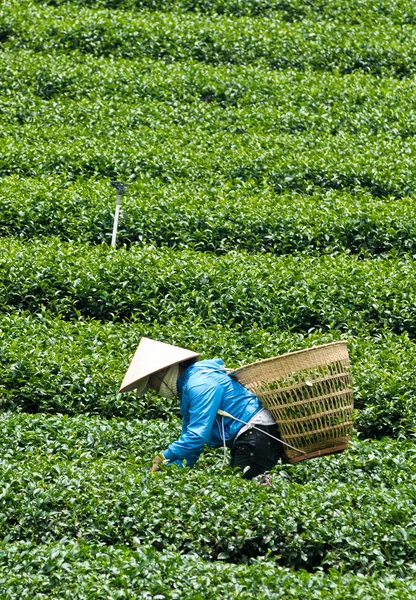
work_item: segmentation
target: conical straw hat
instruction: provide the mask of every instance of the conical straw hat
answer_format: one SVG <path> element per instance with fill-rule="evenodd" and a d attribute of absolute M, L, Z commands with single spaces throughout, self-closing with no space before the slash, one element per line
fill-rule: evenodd
<path fill-rule="evenodd" d="M 143 337 L 141 340 L 125 376 L 119 391 L 126 392 L 136 388 L 138 395 L 145 393 L 149 376 L 164 368 L 189 359 L 198 357 L 200 354 L 189 350 Z"/>

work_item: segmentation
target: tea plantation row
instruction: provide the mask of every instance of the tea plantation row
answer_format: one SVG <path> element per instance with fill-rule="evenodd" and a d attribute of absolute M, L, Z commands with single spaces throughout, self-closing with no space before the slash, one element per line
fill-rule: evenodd
<path fill-rule="evenodd" d="M 323 330 L 334 328 L 346 331 L 355 331 L 365 324 L 375 333 L 380 326 L 387 326 L 397 333 L 408 332 L 413 335 L 416 331 L 415 310 L 416 264 L 410 256 L 364 260 L 346 255 L 314 256 L 298 254 L 279 257 L 232 252 L 219 257 L 209 254 L 142 247 L 115 251 L 105 245 L 89 247 L 85 245 L 64 243 L 56 239 L 26 243 L 9 238 L 1 240 L 0 275 L 0 306 L 4 312 L 11 307 L 38 311 L 43 307 L 66 318 L 89 317 L 118 320 L 132 316 L 145 322 L 168 322 L 173 316 L 177 319 L 202 319 L 206 325 L 219 324 L 239 325 L 247 330 L 257 323 L 263 328 L 288 329 L 305 333 L 314 329 Z"/>
<path fill-rule="evenodd" d="M 348 0 L 322 0 L 313 3 L 308 0 L 36 0 L 38 4 L 55 6 L 70 3 L 98 7 L 131 9 L 149 9 L 161 11 L 168 11 L 193 12 L 225 14 L 236 16 L 248 15 L 266 15 L 281 18 L 287 21 L 298 21 L 306 18 L 316 20 L 333 20 L 357 23 L 369 20 L 383 20 L 399 24 L 416 24 L 416 13 L 414 3 L 410 0 L 380 0 L 376 4 L 370 0 L 360 0 L 352 2 Z"/>
<path fill-rule="evenodd" d="M 147 419 L 159 418 L 168 419 L 179 415 L 177 402 L 153 397 L 136 398 L 135 394 L 117 394 L 125 370 L 140 337 L 145 336 L 196 349 L 206 358 L 221 356 L 230 368 L 272 356 L 344 338 L 348 338 L 354 382 L 355 404 L 358 409 L 356 426 L 363 436 L 376 436 L 389 435 L 396 437 L 411 436 L 416 432 L 415 407 L 416 387 L 416 347 L 406 334 L 396 335 L 388 331 L 380 331 L 376 337 L 370 336 L 365 328 L 355 337 L 342 335 L 335 330 L 304 335 L 272 328 L 264 330 L 255 326 L 245 331 L 237 327 L 222 325 L 208 327 L 203 321 L 173 318 L 164 325 L 156 323 L 101 323 L 94 321 L 67 322 L 43 312 L 36 314 L 3 315 L 0 320 L 0 364 L 3 374 L 0 386 L 0 406 L 2 410 L 24 411 L 29 412 L 101 415 L 108 418 L 115 417 Z"/>
<path fill-rule="evenodd" d="M 415 124 L 415 109 L 413 100 L 415 84 L 412 78 L 376 77 L 358 70 L 347 76 L 339 73 L 289 70 L 282 72 L 253 65 L 213 65 L 192 61 L 167 63 L 150 59 L 135 60 L 86 55 L 79 52 L 39 54 L 32 50 L 3 48 L 0 70 L 2 115 L 18 117 L 19 122 L 39 122 L 48 117 L 51 122 L 55 113 L 57 123 L 66 106 L 60 102 L 50 105 L 40 100 L 65 98 L 68 103 L 65 119 L 75 115 L 72 125 L 90 108 L 96 123 L 112 114 L 114 127 L 121 125 L 122 110 L 115 115 L 113 111 L 118 107 L 134 107 L 137 120 L 149 109 L 147 102 L 153 100 L 154 121 L 150 120 L 149 125 L 156 127 L 163 114 L 173 125 L 178 117 L 187 118 L 200 127 L 212 126 L 213 117 L 220 115 L 231 123 L 231 113 L 218 108 L 245 109 L 236 112 L 239 121 L 251 114 L 253 127 L 256 114 L 258 125 L 268 126 L 274 131 L 287 128 L 289 123 L 293 122 L 292 131 L 337 126 L 357 133 L 364 128 L 376 132 L 392 129 L 392 133 L 404 132 L 407 118 L 410 125 Z M 94 111 L 95 101 L 105 100 L 98 113 Z M 27 114 L 16 115 L 13 110 L 27 108 Z M 69 103 L 70 99 L 83 100 L 78 104 Z M 217 118 L 216 126 L 221 128 L 221 119 Z"/>
<path fill-rule="evenodd" d="M 44 174 L 57 174 L 71 180 L 77 177 L 121 177 L 130 180 L 146 178 L 172 182 L 212 182 L 216 188 L 230 180 L 235 185 L 269 185 L 277 192 L 291 190 L 308 193 L 317 189 L 330 190 L 335 189 L 366 190 L 378 197 L 392 195 L 400 199 L 414 191 L 415 171 L 415 141 L 413 137 L 395 137 L 386 132 L 375 135 L 366 133 L 329 136 L 327 131 L 290 134 L 247 130 L 244 134 L 236 136 L 232 131 L 223 131 L 219 126 L 216 132 L 203 128 L 191 128 L 175 124 L 154 129 L 143 122 L 132 128 L 112 126 L 109 120 L 103 121 L 101 126 L 89 117 L 86 124 L 76 126 L 59 123 L 51 127 L 40 124 L 12 125 L 4 129 L 8 142 L 3 148 L 0 157 L 0 172 L 3 176 L 13 174 L 32 177 Z M 70 137 L 70 146 L 65 142 Z"/>
<path fill-rule="evenodd" d="M 250 565 L 232 565 L 222 562 L 207 563 L 194 554 L 184 555 L 173 552 L 161 553 L 151 547 L 141 545 L 134 548 L 123 546 L 109 546 L 72 540 L 46 544 L 33 545 L 29 542 L 9 543 L 0 548 L 0 587 L 4 600 L 39 600 L 46 597 L 53 599 L 81 600 L 104 597 L 108 600 L 131 599 L 137 598 L 163 600 L 210 600 L 217 597 L 226 600 L 251 600 L 254 596 L 260 600 L 274 600 L 281 598 L 292 600 L 355 600 L 361 596 L 369 600 L 413 600 L 416 590 L 412 576 L 400 579 L 388 574 L 367 576 L 352 574 L 341 575 L 332 569 L 329 574 L 320 573 L 310 574 L 305 571 L 294 572 L 270 563 L 256 560 Z"/>
<path fill-rule="evenodd" d="M 315 75 L 301 76 L 293 72 L 287 82 L 266 70 L 258 70 L 256 86 L 249 87 L 254 69 L 219 70 L 187 64 L 184 74 L 176 66 L 156 67 L 152 61 L 133 66 L 123 61 L 117 61 L 118 77 L 111 75 L 112 62 L 98 59 L 81 62 L 74 74 L 68 57 L 48 58 L 43 66 L 29 53 L 18 54 L 26 66 L 21 67 L 6 52 L 2 80 L 10 92 L 2 96 L 0 106 L 4 121 L 3 135 L 8 137 L 0 156 L 0 173 L 32 177 L 53 173 L 70 180 L 79 177 L 120 177 L 130 180 L 159 180 L 163 182 L 209 183 L 214 194 L 255 184 L 260 192 L 266 184 L 276 192 L 293 190 L 308 194 L 316 190 L 344 189 L 369 192 L 378 197 L 391 195 L 402 198 L 414 191 L 414 135 L 415 129 L 414 84 L 410 82 L 375 83 L 374 78 L 358 74 L 346 80 L 329 74 L 323 87 Z M 72 97 L 82 97 L 87 91 L 95 100 L 71 101 Z M 266 83 L 261 83 L 259 73 L 266 74 Z M 147 100 L 137 107 L 137 96 Z M 53 102 L 42 100 L 38 97 L 53 98 Z M 281 89 L 282 101 L 275 93 Z M 226 92 L 235 74 L 237 78 Z M 275 92 L 267 99 L 272 88 Z"/>
<path fill-rule="evenodd" d="M 46 457 L 54 457 L 55 463 L 53 470 L 57 471 L 60 461 L 68 466 L 74 464 L 82 467 L 81 461 L 85 460 L 85 465 L 93 466 L 97 460 L 126 461 L 136 461 L 140 472 L 153 455 L 155 447 L 162 448 L 180 429 L 180 419 L 174 416 L 169 423 L 163 419 L 143 420 L 142 415 L 128 420 L 117 418 L 108 419 L 90 415 L 45 415 L 21 414 L 4 411 L 0 418 L 0 447 L 3 459 L 21 465 L 31 461 L 41 461 Z M 386 437 L 381 440 L 361 440 L 354 437 L 349 452 L 325 457 L 321 460 L 300 462 L 295 465 L 280 464 L 276 467 L 279 479 L 288 479 L 295 484 L 306 485 L 313 480 L 318 485 L 330 484 L 335 478 L 342 484 L 353 483 L 357 485 L 361 482 L 365 485 L 383 486 L 388 489 L 405 484 L 413 484 L 416 476 L 412 464 L 415 458 L 416 449 L 412 439 L 392 440 Z M 194 471 L 185 471 L 189 476 L 198 470 L 222 468 L 223 457 L 214 450 L 207 448 L 200 458 Z M 175 468 L 163 470 L 163 477 L 179 471 Z"/>
<path fill-rule="evenodd" d="M 92 54 L 133 58 L 149 57 L 169 61 L 190 59 L 217 64 L 251 64 L 256 62 L 277 69 L 299 69 L 338 70 L 342 73 L 350 73 L 358 69 L 378 74 L 409 75 L 415 72 L 416 62 L 414 52 L 415 32 L 411 24 L 405 22 L 400 27 L 388 21 L 345 24 L 330 20 L 321 22 L 312 19 L 289 23 L 283 19 L 263 17 L 231 17 L 224 15 L 206 15 L 144 11 L 127 13 L 101 9 L 67 5 L 56 7 L 42 7 L 29 1 L 18 3 L 11 1 L 4 3 L 0 14 L 3 44 L 8 48 L 31 48 L 38 52 L 48 52 L 57 49 L 67 52 L 74 50 Z"/>
<path fill-rule="evenodd" d="M 366 190 L 378 197 L 391 195 L 401 199 L 415 190 L 416 170 L 415 164 L 416 144 L 414 139 L 393 138 L 388 135 L 372 136 L 347 134 L 330 138 L 326 136 L 282 134 L 278 136 L 257 136 L 248 134 L 237 137 L 221 131 L 214 135 L 207 131 L 196 132 L 173 126 L 168 134 L 166 128 L 151 132 L 145 127 L 117 133 L 110 129 L 93 131 L 89 128 L 60 128 L 49 131 L 47 127 L 29 127 L 23 130 L 19 125 L 8 131 L 8 145 L 4 146 L 0 160 L 0 172 L 2 176 L 14 174 L 32 177 L 44 174 L 57 174 L 69 180 L 79 177 L 90 177 L 161 180 L 166 183 L 174 181 L 185 183 L 212 181 L 217 188 L 229 180 L 242 186 L 255 182 L 258 186 L 269 185 L 277 192 L 288 190 L 306 193 L 319 189 L 323 190 L 344 189 L 354 191 Z M 64 144 L 69 135 L 72 140 L 71 146 Z"/>
<path fill-rule="evenodd" d="M 298 250 L 318 251 L 327 253 L 349 251 L 370 257 L 394 249 L 403 252 L 416 251 L 416 220 L 413 197 L 401 201 L 374 198 L 367 192 L 353 194 L 341 191 L 333 191 L 304 195 L 292 192 L 277 194 L 267 187 L 260 189 L 215 189 L 208 185 L 188 185 L 185 191 L 182 185 L 141 181 L 132 184 L 123 200 L 117 238 L 118 244 L 129 244 L 133 242 L 183 249 L 188 248 L 220 254 L 237 249 L 253 252 L 292 253 Z M 14 176 L 3 178 L 0 184 L 1 235 L 13 235 L 27 238 L 56 235 L 64 240 L 85 241 L 92 243 L 110 242 L 113 228 L 115 194 L 109 183 L 96 180 L 68 182 L 64 187 L 58 177 L 23 179 Z"/>
<path fill-rule="evenodd" d="M 156 476 L 148 473 L 148 462 L 155 447 L 162 449 L 180 429 L 180 422 L 110 422 L 81 418 L 5 416 L 1 420 L 1 435 L 4 448 L 1 475 L 2 484 L 0 532 L 9 542 L 28 541 L 42 544 L 77 538 L 96 543 L 152 546 L 159 550 L 197 553 L 206 560 L 218 559 L 247 562 L 249 558 L 272 555 L 280 565 L 311 569 L 319 567 L 355 570 L 365 573 L 388 570 L 405 576 L 415 569 L 414 469 L 415 447 L 411 442 L 355 442 L 349 454 L 322 459 L 315 468 L 283 466 L 276 471 L 272 486 L 262 489 L 255 483 L 243 481 L 226 469 L 222 472 L 214 454 L 205 456 L 204 468 L 192 471 L 170 468 Z"/>

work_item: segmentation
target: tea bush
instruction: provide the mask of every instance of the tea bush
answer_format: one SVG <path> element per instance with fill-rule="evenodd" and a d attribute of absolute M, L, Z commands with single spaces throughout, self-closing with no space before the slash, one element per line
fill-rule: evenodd
<path fill-rule="evenodd" d="M 299 484 L 291 478 L 292 466 L 276 467 L 276 476 L 270 489 L 261 488 L 255 483 L 244 481 L 227 471 L 218 474 L 218 462 L 206 458 L 204 467 L 192 471 L 170 468 L 156 476 L 147 473 L 148 463 L 155 447 L 163 448 L 174 431 L 172 425 L 160 427 L 160 423 L 114 424 L 52 417 L 52 424 L 37 417 L 18 417 L 2 420 L 6 456 L 2 462 L 2 508 L 1 531 L 10 541 L 25 540 L 44 544 L 75 537 L 91 542 L 131 545 L 135 543 L 153 546 L 159 550 L 197 553 L 206 560 L 219 559 L 243 562 L 255 557 L 271 555 L 282 565 L 313 570 L 320 566 L 359 570 L 363 573 L 386 569 L 405 575 L 415 566 L 413 482 L 414 443 L 395 444 L 396 460 L 384 457 L 383 444 L 356 444 L 351 448 L 352 460 L 345 455 L 323 458 L 318 473 Z M 346 463 L 345 481 L 340 478 L 334 485 L 332 473 L 342 471 Z M 67 432 L 73 424 L 78 433 Z"/>
<path fill-rule="evenodd" d="M 220 254 L 236 249 L 258 252 L 285 254 L 300 250 L 321 251 L 327 253 L 347 250 L 370 256 L 395 249 L 404 252 L 415 250 L 416 227 L 412 197 L 398 201 L 373 198 L 368 192 L 353 194 L 335 191 L 304 195 L 296 193 L 277 194 L 270 190 L 231 189 L 225 194 L 219 190 L 220 197 L 208 186 L 195 186 L 183 191 L 182 186 L 144 183 L 132 183 L 123 202 L 117 238 L 120 244 L 144 243 L 175 248 L 192 248 L 199 251 L 210 251 Z M 62 239 L 95 243 L 110 242 L 112 233 L 114 207 L 111 202 L 109 186 L 97 180 L 69 182 L 64 187 L 57 177 L 26 179 L 9 177 L 0 182 L 0 202 L 3 218 L 0 227 L 0 234 L 24 237 L 57 235 Z"/>
<path fill-rule="evenodd" d="M 104 177 L 124 178 L 128 181 L 155 179 L 165 183 L 180 182 L 209 182 L 214 189 L 225 185 L 237 188 L 270 186 L 275 193 L 291 190 L 308 194 L 317 190 L 347 190 L 353 192 L 367 191 L 378 198 L 387 197 L 402 198 L 414 192 L 414 120 L 406 121 L 407 113 L 402 114 L 401 135 L 393 136 L 386 131 L 370 132 L 357 121 L 358 133 L 341 130 L 341 116 L 334 118 L 331 137 L 326 129 L 306 131 L 295 115 L 282 131 L 270 132 L 267 121 L 254 132 L 256 120 L 253 108 L 239 134 L 235 135 L 237 115 L 230 112 L 230 120 L 235 120 L 229 127 L 222 121 L 220 109 L 207 111 L 213 116 L 212 129 L 198 126 L 193 131 L 187 115 L 185 122 L 155 125 L 156 114 L 143 115 L 143 120 L 130 109 L 126 109 L 125 125 L 114 126 L 110 115 L 98 122 L 94 116 L 100 105 L 87 110 L 79 119 L 80 108 L 72 115 L 66 111 L 58 118 L 59 111 L 48 123 L 47 114 L 51 107 L 47 108 L 45 123 L 30 124 L 31 107 L 27 105 L 17 110 L 17 120 L 30 119 L 26 124 L 12 123 L 6 127 L 8 142 L 0 156 L 0 174 L 31 177 L 54 174 L 71 181 L 77 178 Z M 270 121 L 280 121 L 279 116 L 271 114 Z M 205 116 L 198 109 L 195 119 Z M 118 106 L 112 112 L 123 112 Z M 377 122 L 369 127 L 379 129 Z M 69 136 L 71 144 L 65 145 Z M 353 114 L 346 117 L 352 121 Z"/>
<path fill-rule="evenodd" d="M 221 15 L 188 14 L 145 11 L 129 13 L 67 5 L 59 7 L 44 7 L 40 11 L 37 5 L 30 2 L 19 3 L 19 14 L 13 1 L 4 5 L 1 17 L 8 33 L 3 44 L 11 48 L 32 48 L 39 52 L 49 52 L 57 49 L 65 51 L 77 50 L 85 53 L 129 58 L 150 57 L 167 61 L 189 59 L 218 64 L 226 63 L 243 64 L 258 62 L 276 69 L 300 69 L 339 70 L 343 73 L 350 73 L 358 69 L 378 74 L 409 75 L 415 71 L 414 44 L 412 24 L 404 22 L 400 27 L 389 21 L 342 24 L 331 20 L 321 22 L 307 19 L 291 23 L 286 21 L 276 13 L 273 18 L 259 16 L 255 19 L 243 16 L 238 18 Z"/>
<path fill-rule="evenodd" d="M 209 327 L 202 321 L 173 319 L 164 325 L 153 323 L 99 323 L 95 321 L 67 322 L 43 312 L 34 315 L 3 315 L 0 321 L 0 363 L 3 375 L 0 385 L 0 407 L 5 410 L 76 415 L 82 413 L 110 418 L 115 417 L 148 419 L 157 418 L 169 419 L 179 415 L 177 401 L 157 398 L 148 393 L 145 398 L 136 398 L 135 394 L 117 394 L 124 373 L 141 336 L 145 336 L 199 350 L 205 358 L 222 357 L 230 369 L 267 357 L 341 339 L 347 337 L 351 356 L 354 385 L 355 404 L 358 410 L 356 424 L 361 435 L 375 437 L 390 435 L 397 437 L 410 436 L 416 432 L 415 409 L 416 385 L 416 347 L 406 334 L 397 336 L 387 330 L 375 338 L 364 329 L 355 337 L 342 335 L 339 331 L 317 332 L 306 335 L 287 331 L 269 330 L 253 327 L 248 330 L 220 325 Z"/>
<path fill-rule="evenodd" d="M 226 323 L 251 328 L 256 323 L 262 328 L 288 329 L 305 333 L 314 329 L 325 330 L 333 328 L 351 332 L 364 323 L 374 332 L 381 326 L 387 326 L 397 333 L 408 332 L 413 335 L 415 330 L 414 299 L 414 260 L 408 256 L 362 260 L 344 255 L 318 256 L 293 255 L 274 257 L 232 252 L 220 257 L 186 251 L 180 252 L 149 247 L 115 251 L 105 246 L 91 247 L 80 244 L 68 244 L 52 239 L 27 244 L 5 237 L 1 243 L 0 272 L 1 276 L 0 301 L 3 311 L 10 307 L 39 311 L 42 306 L 67 318 L 84 316 L 117 320 L 133 317 L 144 322 L 168 322 L 172 316 L 202 319 L 206 325 Z"/>
<path fill-rule="evenodd" d="M 123 132 L 107 128 L 100 133 L 99 127 L 93 133 L 89 127 L 63 125 L 58 127 L 27 126 L 24 139 L 20 124 L 8 127 L 9 146 L 3 148 L 0 158 L 0 174 L 33 177 L 45 175 L 59 175 L 68 180 L 95 177 L 124 179 L 128 181 L 154 178 L 167 184 L 173 181 L 206 182 L 208 173 L 212 173 L 210 180 L 217 187 L 231 180 L 233 187 L 269 185 L 276 194 L 286 190 L 308 193 L 318 190 L 346 190 L 354 192 L 366 191 L 379 198 L 385 197 L 402 198 L 413 193 L 415 141 L 411 138 L 393 138 L 389 135 L 345 134 L 330 138 L 325 134 L 307 134 L 253 135 L 249 133 L 236 137 L 220 130 L 215 135 L 208 131 L 199 131 L 197 136 L 188 128 L 172 125 L 169 138 L 165 127 L 154 131 L 146 125 Z M 68 136 L 72 137 L 70 146 L 64 144 Z"/>
<path fill-rule="evenodd" d="M 39 4 L 56 6 L 68 3 L 110 8 L 135 9 L 141 9 L 145 8 L 162 11 L 168 11 L 177 10 L 183 12 L 189 11 L 225 14 L 236 16 L 247 15 L 263 15 L 268 13 L 272 16 L 278 16 L 288 21 L 297 21 L 306 18 L 321 20 L 335 20 L 356 23 L 369 20 L 384 19 L 397 24 L 414 23 L 416 19 L 414 4 L 408 0 L 392 2 L 383 1 L 376 4 L 367 0 L 352 3 L 344 0 L 331 2 L 323 1 L 312 3 L 306 0 L 290 0 L 243 0 L 190 0 L 89 0 L 81 2 L 80 0 L 37 0 Z"/>
<path fill-rule="evenodd" d="M 133 181 L 157 180 L 159 184 L 204 183 L 200 193 L 217 198 L 234 189 L 238 194 L 248 186 L 255 193 L 262 193 L 266 184 L 275 195 L 287 190 L 305 193 L 340 189 L 382 197 L 402 198 L 414 191 L 414 135 L 415 129 L 414 82 L 379 79 L 358 72 L 347 78 L 334 74 L 317 75 L 291 72 L 289 76 L 266 70 L 225 65 L 218 70 L 207 65 L 161 65 L 156 61 L 115 61 L 115 66 L 100 58 L 76 56 L 76 71 L 67 55 L 42 57 L 32 52 L 19 52 L 16 56 L 10 51 L 4 53 L 4 65 L 0 69 L 4 89 L 10 91 L 1 97 L 0 108 L 8 141 L 0 156 L 0 173 L 29 177 L 58 173 L 60 181 L 83 177 L 121 177 Z M 139 96 L 144 101 L 137 105 Z"/>
<path fill-rule="evenodd" d="M 342 574 L 333 569 L 327 574 L 322 573 L 310 574 L 305 571 L 294 572 L 289 569 L 258 560 L 249 565 L 231 565 L 221 561 L 209 564 L 194 554 L 184 555 L 173 552 L 159 552 L 151 547 L 141 545 L 133 548 L 122 546 L 109 546 L 74 540 L 65 541 L 35 545 L 29 542 L 9 543 L 0 549 L 0 559 L 2 567 L 0 577 L 0 589 L 5 600 L 17 598 L 40 598 L 41 594 L 53 599 L 70 597 L 75 600 L 103 596 L 111 600 L 122 597 L 163 598 L 171 600 L 209 600 L 214 597 L 235 600 L 250 600 L 254 595 L 261 600 L 274 600 L 279 597 L 300 600 L 328 598 L 335 600 L 354 600 L 361 595 L 371 600 L 379 600 L 387 597 L 392 600 L 410 600 L 414 597 L 415 587 L 412 577 L 398 578 L 388 574 L 380 574 L 364 577 L 360 574 Z"/>
<path fill-rule="evenodd" d="M 18 123 L 56 123 L 65 116 L 74 125 L 79 120 L 87 124 L 89 116 L 96 123 L 113 118 L 112 127 L 122 126 L 128 108 L 136 119 L 131 125 L 145 119 L 148 112 L 148 124 L 155 128 L 162 123 L 170 124 L 191 122 L 200 128 L 221 129 L 234 124 L 234 133 L 244 131 L 248 124 L 257 132 L 262 129 L 293 132 L 313 129 L 333 131 L 337 128 L 357 133 L 364 129 L 376 133 L 382 131 L 394 136 L 407 130 L 409 135 L 414 131 L 415 111 L 413 100 L 415 84 L 411 78 L 376 77 L 358 70 L 346 76 L 336 72 L 325 72 L 289 70 L 283 72 L 250 64 L 242 66 L 230 64 L 213 65 L 192 61 L 165 63 L 153 59 L 132 60 L 86 55 L 77 52 L 68 55 L 64 53 L 39 54 L 29 49 L 4 49 L 0 66 L 2 107 L 2 113 L 17 118 Z M 15 115 L 18 108 L 28 108 L 27 114 Z M 83 102 L 72 103 L 72 99 Z"/>

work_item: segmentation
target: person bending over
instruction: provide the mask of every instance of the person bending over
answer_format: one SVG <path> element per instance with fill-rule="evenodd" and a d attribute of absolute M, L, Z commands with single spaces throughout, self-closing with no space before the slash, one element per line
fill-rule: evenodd
<path fill-rule="evenodd" d="M 154 457 L 151 471 L 157 471 L 163 462 L 182 466 L 193 467 L 201 454 L 205 444 L 213 448 L 225 446 L 231 449 L 231 467 L 240 468 L 247 479 L 259 476 L 272 468 L 282 454 L 281 444 L 270 436 L 278 437 L 278 428 L 270 412 L 262 406 L 260 401 L 253 393 L 227 374 L 223 361 L 218 358 L 206 360 L 198 360 L 199 354 L 194 352 L 145 338 L 142 339 L 119 391 L 136 390 L 136 395 L 142 395 L 151 387 L 158 395 L 168 398 L 178 396 L 180 400 L 180 410 L 182 417 L 182 434 L 161 453 Z M 219 414 L 219 410 L 231 414 L 233 418 Z"/>

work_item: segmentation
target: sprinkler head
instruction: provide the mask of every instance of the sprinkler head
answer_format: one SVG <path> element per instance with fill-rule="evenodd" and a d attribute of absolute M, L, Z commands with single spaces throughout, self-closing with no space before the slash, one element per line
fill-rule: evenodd
<path fill-rule="evenodd" d="M 127 189 L 128 185 L 117 181 L 110 181 L 110 184 L 116 189 L 119 194 L 121 194 L 125 193 L 126 189 Z"/>

